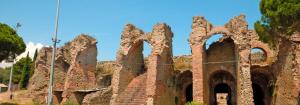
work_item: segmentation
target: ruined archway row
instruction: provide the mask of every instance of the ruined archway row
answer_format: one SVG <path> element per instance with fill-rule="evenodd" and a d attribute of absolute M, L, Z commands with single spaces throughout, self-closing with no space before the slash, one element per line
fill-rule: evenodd
<path fill-rule="evenodd" d="M 174 88 L 174 76 L 176 77 L 173 71 L 173 63 L 172 40 L 173 34 L 169 26 L 165 24 L 158 24 L 154 26 L 152 32 L 146 33 L 132 25 L 128 23 L 125 27 L 121 37 L 121 42 L 119 50 L 117 54 L 117 61 L 118 69 L 115 71 L 112 82 L 113 94 L 111 104 L 115 104 L 123 102 L 127 100 L 122 98 L 124 94 L 129 94 L 129 89 L 135 86 L 130 86 L 134 81 L 147 87 L 134 87 L 137 88 L 146 88 L 142 91 L 145 93 L 142 99 L 147 103 L 154 104 L 160 103 L 171 104 L 175 104 L 173 100 L 176 95 L 172 92 Z M 233 102 L 239 104 L 253 104 L 253 96 L 250 67 L 251 67 L 250 53 L 252 48 L 258 48 L 263 49 L 267 56 L 267 60 L 261 64 L 256 64 L 262 66 L 269 65 L 272 59 L 269 59 L 274 56 L 271 49 L 265 44 L 259 41 L 256 32 L 248 29 L 248 24 L 245 20 L 245 15 L 241 15 L 235 17 L 223 26 L 214 26 L 203 17 L 197 16 L 193 18 L 192 29 L 189 40 L 192 52 L 192 83 L 193 95 L 192 100 L 202 102 L 208 104 L 210 99 L 207 92 L 205 93 L 204 89 L 208 88 L 209 84 L 204 84 L 210 81 L 210 76 L 204 76 L 206 72 L 210 75 L 211 73 L 207 71 L 210 66 L 206 65 L 208 59 L 206 57 L 205 50 L 203 47 L 208 38 L 216 34 L 223 34 L 225 42 L 229 44 L 232 48 L 232 59 L 233 63 L 225 69 L 235 78 L 235 85 L 236 92 L 234 92 L 236 97 Z M 147 63 L 144 61 L 144 57 L 142 53 L 144 43 L 151 45 L 151 54 L 149 55 Z M 220 65 L 219 69 L 224 69 L 224 67 Z M 134 99 L 138 97 L 130 97 Z M 144 80 L 139 80 L 144 77 Z M 140 96 L 137 91 L 137 96 Z M 166 99 L 170 100 L 167 103 Z M 187 86 L 190 84 L 184 84 Z M 230 44 L 232 40 L 232 45 Z"/>
<path fill-rule="evenodd" d="M 56 57 L 57 70 L 55 74 L 56 81 L 54 91 L 58 102 L 69 101 L 78 101 L 78 103 L 88 103 L 93 100 L 95 104 L 102 103 L 114 105 L 127 104 L 174 105 L 180 105 L 192 100 L 209 105 L 214 104 L 220 98 L 221 102 L 242 105 L 252 105 L 256 103 L 268 104 L 273 102 L 273 96 L 267 95 L 274 92 L 267 92 L 272 90 L 284 93 L 291 93 L 290 97 L 294 97 L 298 96 L 299 87 L 297 83 L 298 79 L 293 77 L 298 76 L 299 61 L 300 57 L 298 53 L 300 50 L 299 44 L 286 41 L 282 41 L 283 50 L 280 50 L 277 55 L 265 44 L 259 41 L 256 32 L 249 29 L 244 15 L 240 15 L 235 17 L 223 26 L 214 26 L 203 17 L 197 16 L 193 18 L 192 29 L 189 40 L 192 55 L 188 55 L 189 61 L 184 64 L 187 68 L 183 67 L 182 72 L 174 70 L 175 65 L 173 59 L 172 41 L 173 35 L 170 27 L 165 24 L 156 24 L 151 32 L 145 32 L 130 24 L 126 25 L 122 33 L 120 46 L 114 66 L 111 87 L 101 90 L 97 88 L 95 72 L 97 51 L 96 40 L 84 35 L 77 38 L 60 49 Z M 39 53 L 35 64 L 36 69 L 30 84 L 30 88 L 39 99 L 43 99 L 46 95 L 49 67 L 50 56 L 51 48 L 43 48 Z M 251 51 L 254 47 L 260 49 L 266 54 L 266 61 L 258 63 L 251 61 Z M 207 39 L 216 34 L 222 34 L 224 37 L 206 50 L 204 47 Z M 151 48 L 151 53 L 146 61 L 143 52 L 143 44 L 148 44 Z M 290 99 L 278 93 L 277 99 Z M 268 86 L 274 80 L 276 90 Z M 293 86 L 297 87 L 286 92 L 285 89 Z M 285 51 L 290 51 L 291 56 L 285 56 Z M 289 46 L 290 42 L 293 46 L 284 47 L 285 43 Z M 256 94 L 264 97 L 252 97 Z M 228 100 L 221 100 L 228 96 Z M 275 55 L 278 60 L 274 62 Z M 274 100 L 274 102 L 279 102 L 279 100 Z M 259 81 L 265 79 L 267 81 Z"/>

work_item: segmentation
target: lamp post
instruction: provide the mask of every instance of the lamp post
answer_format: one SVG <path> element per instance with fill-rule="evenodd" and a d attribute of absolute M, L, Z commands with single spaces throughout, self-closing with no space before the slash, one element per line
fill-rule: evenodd
<path fill-rule="evenodd" d="M 49 85 L 48 94 L 47 105 L 52 105 L 53 101 L 52 103 L 53 99 L 52 97 L 53 93 L 53 84 L 54 68 L 55 58 L 56 48 L 56 44 L 60 41 L 57 38 L 58 28 L 59 14 L 60 0 L 57 0 L 57 4 L 56 17 L 55 26 L 55 30 L 54 37 L 52 39 L 53 43 L 52 58 L 51 63 L 50 74 Z"/>
<path fill-rule="evenodd" d="M 12 63 L 12 65 L 10 70 L 10 74 L 9 83 L 8 90 L 10 93 L 10 98 L 11 100 L 13 95 L 12 92 L 12 81 L 13 73 L 13 69 L 15 58 L 15 56 L 13 55 L 7 60 Z M 17 23 L 15 27 L 16 32 L 17 32 L 19 27 L 21 27 L 21 24 L 19 23 Z"/>
<path fill-rule="evenodd" d="M 11 61 L 12 65 L 10 71 L 10 77 L 9 82 L 8 91 L 10 94 L 10 99 L 12 99 L 12 94 L 13 96 L 12 92 L 12 88 L 11 90 L 12 86 L 12 79 L 13 71 L 14 59 L 12 56 L 9 60 L 10 63 Z"/>

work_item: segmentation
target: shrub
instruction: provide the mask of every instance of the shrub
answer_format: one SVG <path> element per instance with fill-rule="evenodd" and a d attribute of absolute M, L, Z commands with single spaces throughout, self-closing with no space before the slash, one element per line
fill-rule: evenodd
<path fill-rule="evenodd" d="M 78 105 L 69 101 L 66 102 L 62 105 Z"/>
<path fill-rule="evenodd" d="M 188 102 L 184 105 L 204 105 L 204 104 L 200 102 L 190 101 L 192 102 Z"/>
<path fill-rule="evenodd" d="M 0 103 L 0 105 L 18 105 L 20 104 L 6 102 L 4 103 Z"/>

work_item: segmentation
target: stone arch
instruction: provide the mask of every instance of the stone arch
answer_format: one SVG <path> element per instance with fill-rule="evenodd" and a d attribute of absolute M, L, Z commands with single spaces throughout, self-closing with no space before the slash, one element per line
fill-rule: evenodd
<path fill-rule="evenodd" d="M 210 75 L 209 84 L 209 100 L 210 100 L 209 104 L 212 105 L 217 105 L 217 95 L 218 89 L 222 89 L 222 86 L 221 88 L 218 86 L 223 85 L 227 85 L 229 90 L 227 92 L 228 95 L 227 100 L 227 104 L 230 105 L 235 105 L 236 103 L 236 80 L 234 76 L 229 72 L 224 70 L 219 70 Z M 222 93 L 222 90 L 221 91 Z"/>
<path fill-rule="evenodd" d="M 190 70 L 186 70 L 188 71 L 185 71 L 179 74 L 177 81 L 178 82 L 177 85 L 178 89 L 177 89 L 179 92 L 179 102 L 180 100 L 179 104 L 181 104 L 179 105 L 184 104 L 189 101 L 192 101 L 192 97 L 189 95 L 192 95 L 192 93 L 191 94 L 187 92 L 193 91 L 188 89 L 192 89 L 193 88 L 189 86 L 192 86 L 192 72 Z"/>
<path fill-rule="evenodd" d="M 133 68 L 130 70 L 134 70 L 131 72 L 136 76 L 137 76 L 145 72 L 146 72 L 147 65 L 144 58 L 145 58 L 146 55 L 143 54 L 144 46 L 144 44 L 149 44 L 147 45 L 153 46 L 149 42 L 139 38 L 137 39 L 136 39 L 130 48 L 129 47 L 128 53 L 125 59 L 124 60 L 124 61 L 129 64 L 125 64 L 129 67 L 127 68 Z M 151 51 L 153 50 L 151 47 Z"/>
<path fill-rule="evenodd" d="M 251 73 L 251 78 L 253 91 L 254 97 L 254 102 L 255 104 L 264 105 L 270 105 L 272 100 L 272 96 L 274 87 L 274 76 L 267 70 L 270 68 L 264 68 L 254 67 L 256 68 L 252 68 Z"/>
<path fill-rule="evenodd" d="M 144 68 L 144 60 L 142 52 L 143 48 L 143 41 L 141 40 L 136 40 L 138 39 L 145 34 L 144 33 L 144 32 L 131 24 L 127 24 L 124 29 L 121 36 L 121 41 L 119 50 L 117 54 L 117 59 L 116 61 L 117 67 L 114 73 L 112 80 L 113 94 L 112 99 L 114 103 L 114 99 L 116 99 L 118 95 L 119 94 L 125 90 L 127 86 L 131 81 L 131 80 L 139 75 Z"/>
<path fill-rule="evenodd" d="M 235 44 L 239 44 L 237 43 L 240 42 L 238 38 L 235 37 L 235 34 L 230 32 L 229 29 L 224 26 L 215 26 L 217 27 L 213 27 L 211 31 L 210 29 L 210 32 L 205 36 L 204 36 L 203 40 L 204 38 L 203 42 L 206 42 L 208 38 L 209 38 L 214 35 L 219 34 L 223 34 L 223 37 L 226 38 L 231 38 Z"/>
<path fill-rule="evenodd" d="M 224 34 L 225 38 L 230 38 L 234 41 L 236 58 L 236 64 L 235 68 L 236 72 L 234 76 L 241 77 L 236 79 L 239 92 L 237 95 L 237 104 L 253 104 L 251 83 L 250 74 L 250 66 L 249 59 L 250 49 L 251 32 L 248 28 L 248 24 L 245 20 L 245 15 L 239 15 L 230 20 L 228 23 L 223 26 L 217 26 L 215 27 L 210 23 L 203 17 L 199 16 L 193 17 L 192 30 L 190 35 L 189 40 L 192 51 L 192 58 L 193 82 L 193 97 L 194 101 L 203 102 L 206 104 L 210 101 L 205 95 L 208 93 L 203 89 L 207 88 L 205 78 L 207 79 L 204 74 L 205 70 L 205 56 L 203 48 L 205 42 L 211 35 L 216 34 Z"/>
<path fill-rule="evenodd" d="M 252 65 L 261 65 L 265 66 L 271 64 L 274 57 L 274 53 L 273 53 L 274 51 L 270 49 L 268 45 L 262 42 L 257 40 L 253 40 L 252 42 L 251 40 L 251 49 L 256 48 L 258 48 L 262 50 L 266 55 L 266 60 L 263 62 L 258 64 L 256 63 L 252 63 Z"/>
<path fill-rule="evenodd" d="M 163 103 L 167 103 L 172 104 L 175 102 L 166 101 L 166 97 L 170 100 L 175 97 L 170 88 L 174 88 L 175 82 L 175 78 L 173 78 L 173 63 L 172 56 L 173 58 L 172 47 L 172 40 L 173 34 L 170 27 L 165 24 L 158 24 L 153 27 L 153 31 L 145 34 L 143 31 L 128 23 L 125 27 L 121 37 L 121 42 L 119 50 L 117 56 L 117 63 L 118 67 L 114 72 L 112 83 L 113 95 L 111 101 L 111 105 L 119 102 L 122 103 L 122 101 L 116 101 L 120 93 L 125 94 L 130 94 L 130 91 L 124 91 L 127 87 L 129 83 L 133 82 L 134 83 L 133 79 L 138 78 L 147 78 L 140 82 L 146 86 L 142 87 L 146 94 L 142 94 L 146 103 L 150 104 Z M 145 70 L 145 63 L 142 52 L 144 42 L 149 43 L 152 49 L 150 54 L 148 58 L 147 67 Z M 144 73 L 146 75 L 140 75 Z M 126 99 L 125 101 L 131 101 Z"/>
<path fill-rule="evenodd" d="M 203 65 L 204 81 L 204 88 L 205 90 L 209 90 L 214 89 L 216 85 L 217 85 L 223 82 L 219 81 L 215 81 L 216 84 L 212 85 L 212 81 L 215 79 L 211 77 L 218 73 L 227 74 L 228 72 L 228 77 L 236 78 L 237 70 L 237 66 L 236 68 L 237 63 L 237 59 L 236 46 L 233 39 L 230 37 L 223 37 L 218 41 L 212 44 L 207 50 L 203 51 L 203 58 L 202 56 L 203 61 Z M 216 104 L 216 97 L 214 93 L 214 91 L 205 91 L 204 94 L 206 104 Z M 234 84 L 224 83 L 230 87 L 232 87 L 236 85 Z M 233 93 L 229 94 L 228 93 L 229 97 L 231 97 Z M 230 81 L 235 81 L 235 79 L 231 79 Z M 232 100 L 233 101 L 228 103 L 231 103 L 236 102 Z M 230 89 L 230 90 L 234 90 L 236 88 L 232 89 L 234 88 Z M 236 82 L 231 82 L 234 83 Z"/>
<path fill-rule="evenodd" d="M 208 39 L 213 36 L 218 34 L 222 34 L 224 39 L 227 38 L 231 38 L 236 45 L 238 45 L 240 41 L 239 38 L 236 37 L 235 34 L 230 32 L 229 29 L 224 26 L 215 26 L 217 27 L 212 27 L 212 28 L 209 32 L 204 35 L 200 35 L 201 41 L 198 42 L 200 42 L 199 45 L 202 46 L 203 46 Z"/>

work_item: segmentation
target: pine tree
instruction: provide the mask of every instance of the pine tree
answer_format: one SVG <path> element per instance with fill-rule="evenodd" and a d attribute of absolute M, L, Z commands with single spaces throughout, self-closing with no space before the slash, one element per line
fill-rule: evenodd
<path fill-rule="evenodd" d="M 30 75 L 30 77 L 32 77 L 34 73 L 35 67 L 35 63 L 38 53 L 38 49 L 36 49 L 34 54 L 33 61 L 31 62 L 33 62 L 31 66 Z"/>
<path fill-rule="evenodd" d="M 29 57 L 29 51 L 27 54 L 25 63 L 23 67 L 21 78 L 19 85 L 20 85 L 20 89 L 26 89 L 27 85 L 29 81 L 30 75 L 29 77 L 30 73 L 29 75 L 31 67 L 30 59 L 31 60 Z"/>
<path fill-rule="evenodd" d="M 273 46 L 277 44 L 275 39 L 288 37 L 294 33 L 295 32 L 299 32 L 300 26 L 300 0 L 261 0 L 260 3 L 260 10 L 262 14 L 262 16 L 260 20 L 255 23 L 255 29 L 259 36 L 262 41 L 269 44 L 271 46 Z"/>
<path fill-rule="evenodd" d="M 38 54 L 38 49 L 36 49 L 34 54 L 33 61 L 34 63 L 36 59 Z"/>

